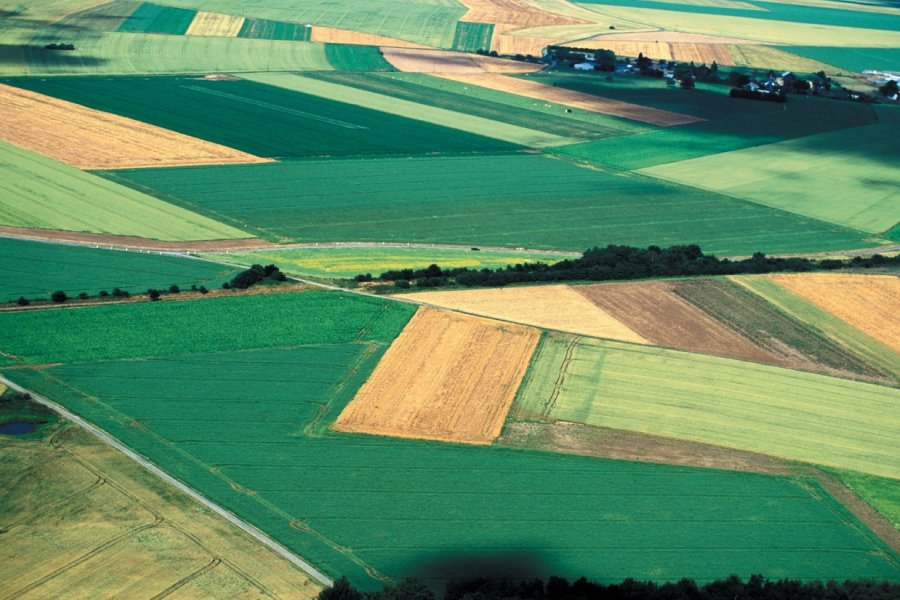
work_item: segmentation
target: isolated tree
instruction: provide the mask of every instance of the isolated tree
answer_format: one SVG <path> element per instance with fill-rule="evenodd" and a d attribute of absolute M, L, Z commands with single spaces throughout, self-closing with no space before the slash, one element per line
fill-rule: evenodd
<path fill-rule="evenodd" d="M 20 306 L 28 306 L 31 302 L 23 296 L 19 296 L 21 297 L 17 300 L 17 304 Z"/>
<path fill-rule="evenodd" d="M 59 290 L 51 293 L 51 300 L 56 303 L 64 303 L 68 298 L 67 294 L 63 291 Z"/>

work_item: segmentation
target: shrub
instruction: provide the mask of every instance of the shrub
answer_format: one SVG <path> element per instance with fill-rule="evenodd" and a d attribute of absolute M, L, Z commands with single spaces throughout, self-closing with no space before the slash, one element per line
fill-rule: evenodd
<path fill-rule="evenodd" d="M 169 293 L 173 294 L 177 294 L 181 291 L 178 285 L 172 284 L 169 288 Z"/>
<path fill-rule="evenodd" d="M 101 290 L 99 293 L 99 297 L 103 298 L 107 298 L 110 295 L 108 291 L 104 290 Z"/>
<path fill-rule="evenodd" d="M 148 289 L 147 293 L 151 300 L 155 301 L 160 299 L 160 294 L 159 290 L 153 288 L 149 288 L 151 289 Z"/>
<path fill-rule="evenodd" d="M 63 291 L 59 290 L 51 293 L 51 300 L 55 303 L 64 303 L 68 298 L 67 294 Z"/>
<path fill-rule="evenodd" d="M 31 302 L 23 296 L 19 296 L 21 297 L 17 300 L 17 304 L 20 306 L 28 306 Z"/>

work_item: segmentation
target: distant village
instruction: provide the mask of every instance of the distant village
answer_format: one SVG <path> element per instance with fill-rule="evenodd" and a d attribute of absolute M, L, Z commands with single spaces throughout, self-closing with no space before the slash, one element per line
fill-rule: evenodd
<path fill-rule="evenodd" d="M 898 102 L 898 85 L 900 81 L 900 73 L 875 71 L 863 71 L 862 79 L 878 88 L 878 94 L 847 89 L 834 81 L 823 71 L 810 75 L 799 75 L 791 71 L 747 69 L 728 67 L 721 69 L 715 61 L 710 65 L 648 58 L 642 54 L 635 58 L 617 57 L 612 50 L 579 48 L 563 46 L 549 46 L 539 60 L 545 64 L 581 71 L 631 76 L 655 77 L 665 81 L 668 86 L 692 89 L 700 81 L 707 83 L 731 85 L 731 97 L 784 102 L 789 94 L 812 95 L 859 102 Z"/>

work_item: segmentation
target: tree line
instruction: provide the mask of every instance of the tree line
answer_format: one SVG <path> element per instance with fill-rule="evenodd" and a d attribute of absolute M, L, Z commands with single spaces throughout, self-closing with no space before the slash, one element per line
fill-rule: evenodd
<path fill-rule="evenodd" d="M 626 579 L 620 583 L 606 585 L 590 581 L 583 577 L 573 582 L 561 577 L 516 581 L 507 579 L 483 578 L 451 580 L 442 594 L 436 594 L 421 581 L 409 579 L 375 592 L 359 592 L 344 578 L 339 579 L 333 586 L 319 593 L 318 600 L 771 600 L 895 600 L 900 597 L 900 584 L 863 580 L 829 581 L 769 580 L 761 575 L 753 575 L 746 581 L 734 575 L 702 585 L 686 578 L 674 583 L 658 583 Z"/>
<path fill-rule="evenodd" d="M 645 249 L 620 245 L 609 245 L 604 248 L 595 247 L 585 251 L 580 258 L 563 260 L 556 263 L 527 262 L 495 269 L 443 268 L 436 264 L 419 270 L 407 269 L 386 271 L 376 278 L 381 281 L 392 282 L 399 288 L 408 288 L 414 283 L 417 287 L 430 288 L 450 285 L 492 287 L 518 283 L 544 283 L 564 281 L 607 281 L 666 277 L 705 276 L 786 272 L 832 271 L 841 269 L 880 268 L 900 265 L 900 256 L 886 257 L 878 254 L 867 257 L 856 257 L 848 261 L 830 259 L 818 260 L 803 258 L 774 258 L 759 252 L 746 259 L 734 260 L 704 254 L 697 244 L 667 247 L 650 246 Z M 357 282 L 374 281 L 372 274 L 359 274 L 354 278 Z"/>

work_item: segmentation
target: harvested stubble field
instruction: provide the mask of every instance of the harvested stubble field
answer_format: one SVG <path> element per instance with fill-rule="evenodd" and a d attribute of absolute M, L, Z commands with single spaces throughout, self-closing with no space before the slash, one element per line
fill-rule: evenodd
<path fill-rule="evenodd" d="M 900 473 L 900 452 L 894 442 L 900 434 L 900 416 L 894 408 L 900 399 L 900 390 L 891 388 L 730 359 L 664 349 L 556 335 L 550 335 L 539 346 L 511 414 L 516 418 L 572 421 L 696 441 L 896 478 Z"/>
<path fill-rule="evenodd" d="M 316 25 L 310 28 L 309 40 L 315 42 L 369 46 L 379 46 L 413 48 L 429 48 L 427 46 L 404 40 L 389 37 L 337 28 Z"/>
<path fill-rule="evenodd" d="M 662 127 L 669 127 L 699 122 L 704 119 L 622 101 L 594 96 L 543 84 L 539 82 L 516 78 L 500 74 L 486 73 L 475 73 L 468 71 L 443 71 L 439 76 L 468 84 L 494 89 L 544 101 L 604 114 L 612 115 Z"/>
<path fill-rule="evenodd" d="M 474 444 L 490 444 L 499 434 L 540 335 L 536 329 L 423 307 L 414 316 L 388 350 L 369 379 L 339 416 L 333 427 L 336 431 Z"/>
<path fill-rule="evenodd" d="M 699 64 L 711 64 L 716 61 L 719 65 L 731 66 L 735 64 L 728 46 L 723 44 L 681 43 L 645 41 L 609 40 L 604 36 L 599 39 L 575 43 L 578 47 L 604 49 L 612 50 L 619 57 L 637 57 L 642 54 L 647 57 L 657 60 L 662 59 L 683 62 L 695 62 Z"/>
<path fill-rule="evenodd" d="M 60 290 L 75 298 L 82 291 L 96 296 L 101 289 L 110 292 L 116 287 L 132 292 L 145 291 L 149 288 L 165 289 L 174 284 L 185 290 L 192 285 L 205 285 L 210 288 L 216 287 L 236 276 L 238 268 L 169 256 L 110 250 L 0 238 L 0 302 L 14 301 L 21 296 L 31 299 L 39 297 L 47 299 L 53 291 Z"/>
<path fill-rule="evenodd" d="M 230 37 L 236 37 L 243 28 L 245 17 L 212 12 L 198 11 L 184 35 L 205 36 Z"/>
<path fill-rule="evenodd" d="M 0 139 L 81 169 L 107 169 L 161 166 L 254 163 L 269 161 L 240 151 L 120 116 L 95 110 L 76 104 L 0 83 L 0 107 L 7 118 L 0 122 Z"/>
<path fill-rule="evenodd" d="M 654 344 L 689 351 L 713 354 L 746 360 L 776 364 L 780 362 L 777 358 L 676 295 L 675 289 L 678 284 L 670 282 L 640 282 L 572 286 L 571 289 L 579 293 Z"/>
<path fill-rule="evenodd" d="M 892 275 L 812 274 L 773 275 L 772 280 L 841 319 L 900 353 L 900 278 Z"/>
<path fill-rule="evenodd" d="M 424 292 L 405 294 L 398 297 L 488 317 L 562 331 L 597 337 L 640 343 L 648 342 L 644 337 L 602 308 L 597 306 L 568 286 L 562 285 L 552 285 L 472 290 Z"/>
<path fill-rule="evenodd" d="M 243 232 L 203 216 L 93 175 L 0 141 L 0 224 L 20 228 L 53 229 L 138 236 L 163 240 L 204 240 L 237 239 L 251 237 Z"/>
<path fill-rule="evenodd" d="M 775 283 L 771 278 L 762 276 L 731 276 L 729 279 L 749 290 L 791 317 L 812 328 L 842 349 L 862 359 L 864 363 L 893 376 L 895 380 L 900 380 L 900 362 L 896 351 L 857 328 L 789 290 Z"/>
<path fill-rule="evenodd" d="M 468 9 L 460 20 L 481 23 L 486 23 L 514 25 L 522 28 L 555 25 L 577 24 L 586 22 L 577 18 L 556 13 L 536 7 L 532 4 L 518 0 L 461 0 L 461 4 Z"/>
<path fill-rule="evenodd" d="M 373 368 L 378 351 L 364 358 L 364 346 L 337 341 L 319 346 L 59 366 L 43 372 L 13 369 L 8 375 L 64 403 L 223 506 L 256 525 L 332 576 L 348 575 L 352 583 L 367 589 L 381 588 L 385 577 L 421 576 L 436 588 L 455 576 L 481 574 L 479 569 L 447 572 L 441 559 L 461 549 L 490 558 L 499 547 L 529 558 L 520 576 L 585 576 L 611 583 L 629 576 L 663 581 L 688 576 L 703 582 L 742 570 L 771 573 L 773 577 L 898 579 L 894 555 L 813 480 L 624 462 L 519 450 L 329 433 L 325 428 Z M 359 298 L 348 297 L 343 307 L 348 316 L 358 311 Z M 381 346 L 399 332 L 399 326 L 372 339 Z M 142 330 L 149 337 L 170 324 L 154 324 Z M 297 311 L 291 318 L 315 320 L 315 312 Z"/>
<path fill-rule="evenodd" d="M 382 51 L 384 58 L 399 71 L 418 73 L 483 73 L 482 69 L 471 56 L 463 53 L 434 50 L 412 49 L 404 49 L 384 47 Z"/>
<path fill-rule="evenodd" d="M 7 486 L 0 501 L 4 542 L 0 551 L 0 573 L 10 597 L 47 598 L 144 597 L 170 591 L 169 597 L 223 597 L 247 599 L 282 596 L 312 599 L 320 588 L 293 566 L 267 550 L 243 532 L 181 494 L 112 449 L 73 426 L 62 425 L 49 432 L 52 438 L 22 440 L 4 435 L 0 441 L 0 475 Z"/>

